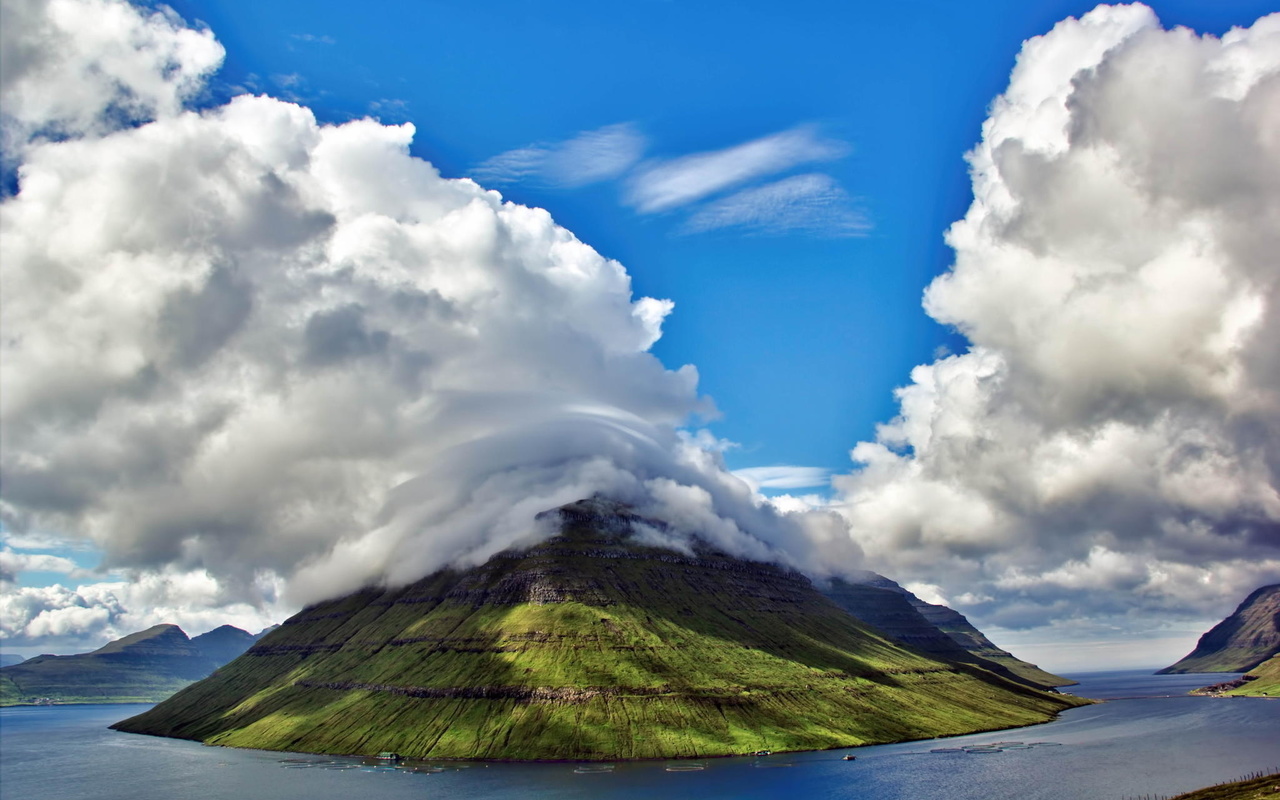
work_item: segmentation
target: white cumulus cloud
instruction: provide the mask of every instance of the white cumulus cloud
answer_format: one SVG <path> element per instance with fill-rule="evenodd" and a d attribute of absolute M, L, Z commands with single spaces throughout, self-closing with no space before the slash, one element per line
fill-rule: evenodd
<path fill-rule="evenodd" d="M 929 287 L 924 303 L 929 315 L 968 336 L 970 350 L 916 368 L 898 395 L 901 415 L 852 451 L 858 470 L 835 478 L 841 511 L 873 561 L 891 575 L 985 598 L 965 610 L 1010 629 L 1100 614 L 1211 616 L 1227 612 L 1255 586 L 1280 580 L 1280 164 L 1280 14 L 1217 38 L 1161 28 L 1150 8 L 1105 5 L 1025 43 L 1006 92 L 994 102 L 979 145 L 970 153 L 975 201 L 947 235 L 956 263 Z"/>
<path fill-rule="evenodd" d="M 117 53 L 120 46 L 62 14 L 62 0 L 22 4 L 9 38 L 73 64 L 96 64 L 122 97 L 154 97 L 143 115 L 114 115 L 76 105 L 25 108 L 18 193 L 0 204 L 0 436 L 0 521 L 19 538 L 39 532 L 87 540 L 103 552 L 103 568 L 152 593 L 102 583 L 76 589 L 13 588 L 5 593 L 8 637 L 79 636 L 240 607 L 279 610 L 379 581 L 405 582 L 450 563 L 474 563 L 537 534 L 536 513 L 600 492 L 625 501 L 736 552 L 824 569 L 819 553 L 833 545 L 854 560 L 857 554 L 835 514 L 779 511 L 726 471 L 718 454 L 679 429 L 695 415 L 715 413 L 691 365 L 670 371 L 649 352 L 672 303 L 633 296 L 629 274 L 536 209 L 515 205 L 469 180 L 448 180 L 408 151 L 415 127 L 364 120 L 322 126 L 307 108 L 264 96 L 244 96 L 197 113 L 176 104 L 220 48 L 208 33 L 185 30 L 172 15 L 148 16 L 119 1 L 87 5 L 165 39 L 165 48 L 132 40 L 157 78 Z M 579 180 L 612 171 L 622 161 L 573 159 Z M 35 70 L 25 91 L 36 92 L 44 79 L 57 95 L 65 70 Z M 38 134 L 50 125 L 89 118 L 48 141 Z M 562 149 L 603 153 L 599 136 Z"/>
<path fill-rule="evenodd" d="M 0 7 L 0 118 L 6 151 L 11 154 L 33 136 L 58 137 L 110 130 L 121 122 L 135 122 L 177 112 L 187 100 L 202 88 L 204 79 L 221 64 L 225 51 L 209 31 L 190 29 L 167 7 L 150 13 L 113 0 L 6 0 Z"/>
<path fill-rule="evenodd" d="M 0 639 L 6 647 L 64 654 L 95 649 L 108 642 L 158 624 L 177 624 L 191 637 L 228 623 L 253 634 L 284 619 L 286 609 L 277 603 L 278 586 L 266 575 L 255 584 L 255 597 L 231 597 L 213 576 L 204 571 L 163 571 L 137 574 L 128 580 L 113 580 L 68 587 L 57 584 L 45 587 L 23 587 L 0 594 Z"/>

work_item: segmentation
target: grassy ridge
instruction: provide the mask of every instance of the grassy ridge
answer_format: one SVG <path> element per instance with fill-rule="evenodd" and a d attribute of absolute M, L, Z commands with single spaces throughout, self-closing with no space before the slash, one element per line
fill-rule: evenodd
<path fill-rule="evenodd" d="M 1261 800 L 1280 796 L 1280 772 L 1274 772 L 1270 774 L 1210 787 L 1176 796 L 1170 800 Z"/>
<path fill-rule="evenodd" d="M 1077 701 L 1012 684 L 975 668 L 939 662 L 904 648 L 854 621 L 796 574 L 711 553 L 692 558 L 603 538 L 591 525 L 580 525 L 522 555 L 499 557 L 472 571 L 439 573 L 403 589 L 365 592 L 307 609 L 268 636 L 244 656 L 148 712 L 116 726 L 123 730 L 196 739 L 214 744 L 329 753 L 370 753 L 388 749 L 412 756 L 504 759 L 655 758 L 838 747 L 969 732 L 1041 722 Z"/>
<path fill-rule="evenodd" d="M 1235 696 L 1257 696 L 1280 697 L 1280 655 L 1277 655 L 1245 674 L 1252 679 L 1240 686 L 1226 692 L 1225 694 Z"/>

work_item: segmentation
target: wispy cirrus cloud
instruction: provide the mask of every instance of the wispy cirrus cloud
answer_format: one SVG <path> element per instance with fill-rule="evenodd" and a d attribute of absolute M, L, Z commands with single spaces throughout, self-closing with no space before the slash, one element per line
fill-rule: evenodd
<path fill-rule="evenodd" d="M 380 98 L 369 103 L 368 108 L 371 116 L 385 123 L 400 123 L 409 121 L 410 117 L 407 100 L 393 98 Z"/>
<path fill-rule="evenodd" d="M 735 470 L 733 474 L 745 482 L 755 491 L 763 489 L 790 489 L 828 486 L 832 471 L 825 468 L 788 465 L 776 465 Z"/>
<path fill-rule="evenodd" d="M 837 140 L 821 137 L 813 126 L 805 125 L 723 149 L 692 154 L 648 165 L 632 178 L 627 195 L 627 203 L 642 213 L 655 213 L 684 206 L 730 188 L 807 163 L 837 159 L 847 154 L 849 145 Z"/>
<path fill-rule="evenodd" d="M 318 35 L 307 33 L 297 33 L 290 36 L 291 39 L 309 44 L 315 44 L 332 45 L 336 44 L 336 39 L 328 35 Z"/>
<path fill-rule="evenodd" d="M 703 206 L 690 216 L 683 228 L 687 234 L 734 227 L 765 233 L 781 233 L 793 231 L 805 231 L 834 236 L 856 236 L 865 234 L 870 225 L 865 216 L 852 207 L 849 195 L 832 176 L 820 173 L 809 173 L 790 177 L 761 186 L 749 188 Z"/>
<path fill-rule="evenodd" d="M 843 158 L 850 150 L 848 143 L 822 135 L 814 124 L 802 125 L 724 148 L 668 158 L 641 159 L 650 141 L 631 123 L 620 123 L 580 133 L 564 141 L 538 143 L 510 150 L 484 161 L 471 172 L 473 178 L 485 184 L 533 183 L 568 188 L 606 181 L 617 181 L 622 191 L 621 202 L 643 216 L 679 210 L 688 215 L 677 232 L 688 234 L 732 227 L 747 233 L 773 234 L 802 233 L 824 236 L 855 236 L 871 227 L 836 179 L 824 173 L 793 175 L 760 186 L 761 182 L 806 164 Z"/>
<path fill-rule="evenodd" d="M 620 177 L 642 158 L 648 140 L 630 123 L 619 123 L 580 133 L 568 140 L 556 143 L 540 143 L 508 151 L 487 160 L 472 171 L 472 177 L 484 183 L 512 183 L 532 178 L 541 179 L 560 186 L 575 187 Z"/>

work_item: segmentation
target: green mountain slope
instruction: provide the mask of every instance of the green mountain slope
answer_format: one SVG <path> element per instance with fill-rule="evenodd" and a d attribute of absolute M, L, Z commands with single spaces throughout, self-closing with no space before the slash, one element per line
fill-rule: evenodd
<path fill-rule="evenodd" d="M 1202 636 L 1193 651 L 1175 664 L 1160 670 L 1158 674 L 1212 672 L 1247 672 L 1280 653 L 1280 583 L 1259 588 L 1249 595 L 1234 612 Z"/>
<path fill-rule="evenodd" d="M 891 579 L 870 571 L 864 571 L 853 584 L 835 580 L 825 593 L 854 616 L 884 631 L 894 638 L 929 654 L 948 659 L 978 664 L 1019 681 L 1046 688 L 1073 685 L 1075 681 L 1048 672 L 1018 658 L 994 644 L 962 614 L 944 605 L 927 603 Z M 887 597 L 873 594 L 871 590 L 880 590 L 898 595 L 917 613 L 914 617 L 900 604 Z M 956 653 L 957 645 L 966 656 Z"/>
<path fill-rule="evenodd" d="M 1225 696 L 1280 697 L 1280 654 L 1271 658 L 1234 680 L 1202 687 L 1191 692 L 1192 694 Z"/>
<path fill-rule="evenodd" d="M 218 667 L 244 652 L 256 637 L 227 625 L 191 640 L 177 625 L 158 625 L 110 643 L 91 653 L 66 656 L 42 655 L 0 670 L 0 705 L 31 703 L 46 699 L 64 703 L 98 703 L 157 702 L 211 673 Z"/>
<path fill-rule="evenodd" d="M 1280 655 L 1276 655 L 1252 669 L 1244 676 L 1246 680 L 1240 686 L 1230 689 L 1226 694 L 1237 696 L 1257 696 L 1280 697 Z"/>
<path fill-rule="evenodd" d="M 703 549 L 691 555 L 638 545 L 627 532 L 638 519 L 618 505 L 592 499 L 559 509 L 561 534 L 524 552 L 506 552 L 473 569 L 440 572 L 402 589 L 371 589 L 308 608 L 268 635 L 240 658 L 155 708 L 114 726 L 120 730 L 195 739 L 219 745 L 332 753 L 370 754 L 388 750 L 415 757 L 495 759 L 598 759 L 703 756 L 770 750 L 816 749 L 937 736 L 1041 722 L 1078 701 L 1016 685 L 978 669 L 927 659 L 868 629 L 819 594 L 802 575 Z"/>

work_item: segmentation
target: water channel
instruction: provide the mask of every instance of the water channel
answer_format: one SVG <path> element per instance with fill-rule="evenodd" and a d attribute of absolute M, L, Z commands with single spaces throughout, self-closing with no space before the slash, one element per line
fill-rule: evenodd
<path fill-rule="evenodd" d="M 943 739 L 833 751 L 715 759 L 696 762 L 620 762 L 614 765 L 421 763 L 392 768 L 364 760 L 209 747 L 197 743 L 113 732 L 105 726 L 147 706 L 57 706 L 0 708 L 0 800 L 296 800 L 349 800 L 353 797 L 456 800 L 530 798 L 805 798 L 809 800 L 1119 800 L 1145 794 L 1172 795 L 1265 769 L 1280 768 L 1280 699 L 1188 697 L 1186 690 L 1234 676 L 1155 676 L 1134 671 L 1073 676 L 1082 683 L 1069 691 L 1108 701 L 1063 713 L 1056 721 L 1026 728 Z"/>

